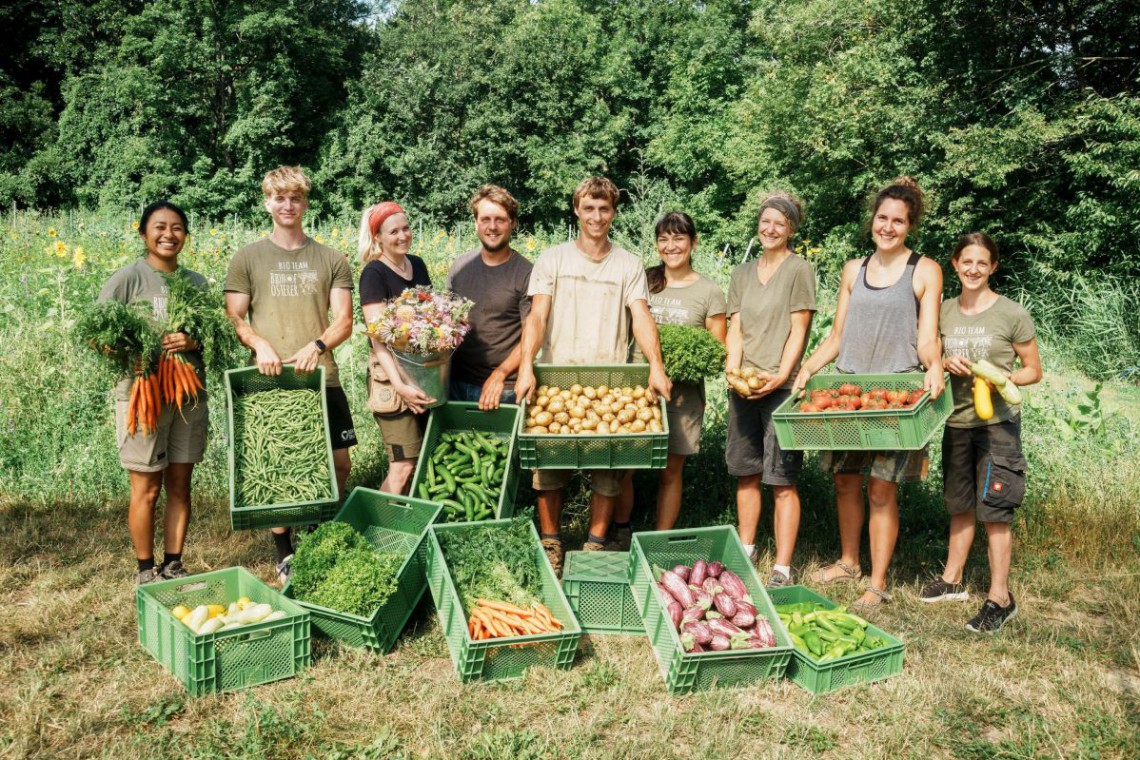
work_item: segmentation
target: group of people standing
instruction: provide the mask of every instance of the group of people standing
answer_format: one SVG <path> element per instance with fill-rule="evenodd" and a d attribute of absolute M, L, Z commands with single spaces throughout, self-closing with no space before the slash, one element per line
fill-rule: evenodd
<path fill-rule="evenodd" d="M 951 374 L 955 405 L 943 438 L 943 474 L 952 530 L 944 574 L 921 590 L 922 601 L 965 600 L 963 570 L 978 518 L 989 535 L 991 583 L 984 605 L 967 627 L 995 631 L 1017 612 L 1008 584 L 1012 518 L 1025 490 L 1017 407 L 998 402 L 993 418 L 982 420 L 973 410 L 970 363 L 987 358 L 1021 386 L 1039 381 L 1041 370 L 1032 322 L 1025 310 L 989 287 L 998 263 L 998 246 L 980 232 L 964 236 L 950 259 L 963 287 L 959 297 L 943 300 L 942 266 L 905 245 L 923 215 L 923 194 L 911 178 L 897 179 L 874 196 L 869 227 L 874 252 L 845 264 L 830 334 L 804 359 L 816 303 L 816 274 L 791 243 L 803 221 L 802 204 L 787 192 L 767 195 L 758 207 L 757 236 L 763 253 L 733 270 L 727 300 L 717 284 L 692 268 L 698 237 L 693 219 L 678 210 L 661 215 L 655 230 L 659 263 L 650 267 L 609 239 L 620 193 L 609 179 L 594 176 L 580 183 L 572 197 L 578 237 L 542 251 L 533 264 L 510 246 L 520 207 L 506 189 L 488 184 L 469 202 L 480 244 L 452 262 L 445 287 L 473 301 L 471 331 L 452 359 L 450 397 L 490 409 L 535 395 L 534 362 L 558 365 L 648 363 L 648 387 L 668 400 L 669 450 L 657 492 L 656 530 L 671 529 L 680 515 L 684 462 L 699 450 L 705 404 L 703 384 L 673 384 L 664 369 L 656 325 L 681 324 L 706 329 L 727 347 L 727 369 L 755 368 L 766 381 L 747 398 L 729 392 L 726 468 L 737 480 L 738 531 L 743 544 L 754 557 L 763 483 L 772 487 L 775 554 L 768 586 L 790 585 L 801 508 L 797 485 L 804 452 L 780 450 L 771 414 L 833 360 L 843 374 L 924 372 L 924 388 L 935 398 L 944 391 L 944 370 Z M 343 494 L 356 433 L 331 350 L 350 336 L 353 320 L 351 268 L 344 255 L 313 240 L 302 229 L 311 184 L 299 167 L 281 167 L 266 175 L 262 187 L 274 231 L 235 254 L 224 285 L 228 317 L 262 373 L 274 375 L 287 363 L 304 373 L 323 365 L 338 486 Z M 119 422 L 121 463 L 131 474 L 130 525 L 142 582 L 182 575 L 181 550 L 190 513 L 189 483 L 193 467 L 204 455 L 206 396 L 191 417 L 164 410 L 157 432 L 129 436 Z M 860 545 L 865 520 L 864 477 L 869 508 L 870 574 L 856 606 L 865 614 L 890 601 L 886 576 L 899 532 L 898 484 L 926 477 L 930 458 L 924 451 L 822 452 L 819 465 L 835 478 L 841 556 L 809 576 L 816 585 L 861 580 Z M 360 307 L 366 322 L 377 318 L 389 300 L 411 287 L 433 285 L 425 262 L 410 252 L 413 236 L 407 213 L 395 202 L 387 201 L 366 207 L 360 224 Z M 369 404 L 381 431 L 389 467 L 379 490 L 406 494 L 420 451 L 430 398 L 404 378 L 385 344 L 372 339 L 369 388 L 386 387 L 389 395 Z M 139 226 L 147 254 L 111 277 L 100 298 L 159 303 L 164 297 L 162 272 L 173 272 L 186 235 L 186 214 L 162 201 L 145 210 Z M 631 533 L 631 471 L 589 470 L 591 500 L 585 551 L 628 550 Z M 540 469 L 532 474 L 542 543 L 552 567 L 560 573 L 564 555 L 561 528 L 563 493 L 572 472 Z M 163 484 L 167 495 L 164 563 L 153 561 L 154 507 Z M 287 581 L 293 546 L 288 528 L 273 529 L 280 578 Z M 193 356 L 198 348 L 192 336 L 174 334 L 163 347 Z"/>

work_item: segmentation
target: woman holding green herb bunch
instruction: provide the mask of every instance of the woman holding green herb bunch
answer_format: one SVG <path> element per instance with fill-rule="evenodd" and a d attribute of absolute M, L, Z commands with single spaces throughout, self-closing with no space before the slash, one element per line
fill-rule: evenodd
<path fill-rule="evenodd" d="M 124 324 L 123 334 L 95 340 L 129 364 L 130 374 L 115 387 L 116 433 L 121 464 L 130 474 L 130 498 L 128 523 L 137 560 L 138 584 L 187 576 L 181 559 L 191 514 L 191 480 L 194 466 L 203 459 L 206 441 L 208 410 L 201 345 L 195 337 L 182 330 L 163 332 L 159 325 L 170 324 L 178 299 L 177 292 L 187 292 L 187 285 L 208 292 L 208 281 L 200 274 L 181 268 L 177 259 L 187 239 L 188 218 L 181 209 L 168 201 L 157 201 L 143 210 L 138 229 L 146 250 L 142 257 L 114 273 L 99 293 L 97 304 L 113 301 L 129 306 L 142 305 L 156 325 L 135 322 L 135 330 Z M 150 376 L 163 377 L 152 365 L 166 360 L 183 369 L 186 364 L 193 373 L 196 400 L 180 405 L 169 399 L 157 381 L 149 382 Z M 164 514 L 164 558 L 160 566 L 154 561 L 154 524 L 157 501 L 164 487 L 167 499 Z M 121 341 L 130 331 L 132 348 L 126 348 Z M 136 418 L 145 422 L 136 428 Z"/>
<path fill-rule="evenodd" d="M 800 522 L 800 502 L 797 483 L 803 460 L 802 451 L 783 451 L 778 444 L 772 413 L 788 398 L 806 346 L 812 317 L 816 309 L 814 272 L 808 261 L 792 251 L 790 241 L 803 223 L 802 203 L 789 193 L 774 193 L 763 198 L 758 215 L 757 237 L 763 249 L 758 259 L 739 264 L 731 274 L 728 304 L 730 323 L 727 340 L 728 418 L 726 457 L 728 473 L 737 477 L 738 532 L 746 550 L 754 559 L 757 528 L 761 513 L 761 483 L 769 484 L 773 489 L 776 556 L 767 586 L 775 588 L 792 584 L 791 562 Z"/>
<path fill-rule="evenodd" d="M 968 597 L 962 575 L 974 536 L 976 519 L 985 524 L 991 577 L 988 595 L 980 610 L 965 626 L 972 632 L 995 632 L 1017 613 L 1017 606 L 1008 585 L 1012 548 L 1011 522 L 1025 492 L 1026 461 L 1022 451 L 1018 386 L 1032 385 L 1042 379 L 1041 361 L 1031 317 L 1021 305 L 991 290 L 990 279 L 1000 262 L 997 245 L 984 233 L 962 235 L 950 259 L 962 287 L 960 296 L 942 302 L 939 322 L 946 370 L 950 373 L 955 406 L 944 430 L 942 449 L 945 503 L 951 517 L 948 555 L 943 574 L 921 590 L 922 602 L 965 601 Z"/>
<path fill-rule="evenodd" d="M 385 342 L 377 336 L 371 336 L 371 355 L 369 365 L 369 406 L 380 428 L 388 463 L 388 473 L 378 490 L 396 494 L 407 494 L 422 444 L 427 417 L 426 410 L 433 400 L 427 397 L 420 388 L 404 381 L 394 357 Z M 391 200 L 368 207 L 362 217 L 358 249 L 364 266 L 360 278 L 361 309 L 366 323 L 373 324 L 380 320 L 389 301 L 398 297 L 408 288 L 431 285 L 429 273 L 422 258 L 409 253 L 413 236 L 406 214 L 400 205 Z"/>
<path fill-rule="evenodd" d="M 656 530 L 670 530 L 679 515 L 683 485 L 682 476 L 685 458 L 698 452 L 705 408 L 704 367 L 690 368 L 698 377 L 680 377 L 677 372 L 684 358 L 694 359 L 700 365 L 702 356 L 713 355 L 718 373 L 723 359 L 723 351 L 714 343 L 724 344 L 726 331 L 725 298 L 719 285 L 692 269 L 692 258 L 698 239 L 694 222 L 687 213 L 673 210 L 661 216 L 655 224 L 656 244 L 661 263 L 646 270 L 650 311 L 659 326 L 666 369 L 674 383 L 672 396 L 667 405 L 669 443 L 666 467 L 660 471 L 656 510 Z M 615 514 L 613 548 L 623 551 L 629 550 L 630 520 L 633 505 L 632 474 L 630 470 L 623 482 L 621 498 Z M 704 330 L 713 337 L 715 351 L 709 351 L 693 330 Z M 683 352 L 689 356 L 683 357 L 675 355 Z"/>

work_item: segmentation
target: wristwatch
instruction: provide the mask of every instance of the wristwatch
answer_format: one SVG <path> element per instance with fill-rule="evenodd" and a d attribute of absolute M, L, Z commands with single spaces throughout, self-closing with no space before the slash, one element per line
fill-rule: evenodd
<path fill-rule="evenodd" d="M 314 340 L 314 343 L 318 349 L 319 353 L 323 355 L 327 349 L 327 345 L 319 338 Z"/>

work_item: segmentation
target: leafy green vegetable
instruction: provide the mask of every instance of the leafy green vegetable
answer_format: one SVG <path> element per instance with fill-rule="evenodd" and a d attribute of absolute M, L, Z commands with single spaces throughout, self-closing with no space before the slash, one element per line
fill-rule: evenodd
<path fill-rule="evenodd" d="M 226 366 L 235 363 L 230 360 L 240 348 L 235 330 L 225 314 L 224 299 L 220 291 L 198 287 L 180 267 L 172 273 L 164 276 L 169 289 L 166 330 L 170 332 L 183 332 L 195 339 L 202 347 L 203 359 L 207 367 Z"/>
<path fill-rule="evenodd" d="M 112 299 L 85 308 L 77 321 L 75 332 L 79 339 L 102 355 L 125 373 L 132 373 L 138 363 L 150 367 L 157 363 L 161 331 L 155 322 L 149 303 L 141 302 L 129 306 Z"/>
<path fill-rule="evenodd" d="M 439 536 L 444 555 L 465 609 L 472 610 L 478 597 L 529 607 L 540 601 L 541 577 L 531 525 L 530 511 L 513 518 L 508 526 L 483 526 L 454 531 L 441 532 Z"/>
<path fill-rule="evenodd" d="M 724 346 L 708 331 L 702 328 L 680 325 L 660 325 L 658 329 L 666 374 L 675 382 L 695 383 L 724 371 L 726 351 Z"/>
<path fill-rule="evenodd" d="M 396 590 L 398 572 L 404 558 L 401 554 L 392 552 L 378 553 L 361 534 L 348 524 L 340 522 L 327 522 L 302 540 L 294 555 L 290 590 L 294 598 L 341 612 L 366 617 L 372 615 Z"/>

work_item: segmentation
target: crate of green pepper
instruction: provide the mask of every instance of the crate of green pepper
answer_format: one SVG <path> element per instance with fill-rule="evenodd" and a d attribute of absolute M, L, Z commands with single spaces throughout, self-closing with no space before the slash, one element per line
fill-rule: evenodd
<path fill-rule="evenodd" d="M 880 680 L 901 673 L 903 669 L 905 645 L 902 641 L 876 627 L 832 601 L 802 586 L 791 586 L 768 591 L 781 621 L 785 624 L 795 649 L 786 673 L 787 677 L 812 694 L 827 693 L 843 687 Z"/>
<path fill-rule="evenodd" d="M 450 402 L 431 410 L 424 438 L 422 454 L 418 459 L 411 492 L 418 498 L 438 502 L 444 506 L 443 518 L 448 522 L 467 522 L 507 518 L 513 515 L 519 479 L 518 458 L 514 433 L 519 421 L 519 406 L 503 404 L 496 410 L 481 410 L 476 402 Z"/>

